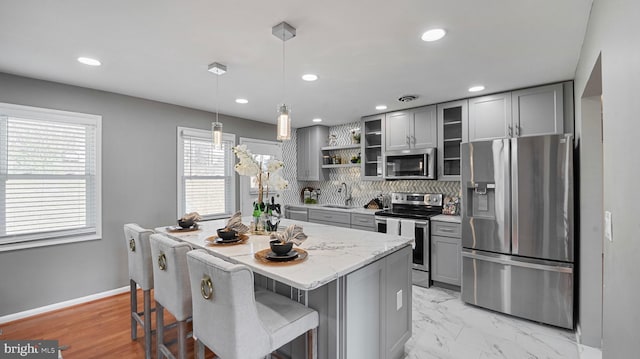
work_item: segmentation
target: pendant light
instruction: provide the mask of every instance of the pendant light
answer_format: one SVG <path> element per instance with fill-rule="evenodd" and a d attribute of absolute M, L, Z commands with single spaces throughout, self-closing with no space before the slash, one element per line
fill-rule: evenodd
<path fill-rule="evenodd" d="M 219 98 L 218 92 L 219 84 L 219 77 L 228 71 L 226 66 L 216 62 L 213 63 L 208 66 L 208 71 L 216 75 L 216 117 L 215 122 L 212 123 L 212 138 L 215 149 L 222 149 L 223 126 L 221 122 L 219 122 L 219 114 L 218 110 Z"/>
<path fill-rule="evenodd" d="M 282 22 L 272 28 L 272 34 L 283 42 L 282 53 L 283 60 L 282 64 L 283 90 L 282 88 L 283 103 L 277 106 L 278 113 L 277 122 L 277 140 L 291 140 L 291 108 L 285 104 L 284 100 L 285 96 L 285 42 L 290 39 L 296 36 L 296 29 L 285 22 Z"/>

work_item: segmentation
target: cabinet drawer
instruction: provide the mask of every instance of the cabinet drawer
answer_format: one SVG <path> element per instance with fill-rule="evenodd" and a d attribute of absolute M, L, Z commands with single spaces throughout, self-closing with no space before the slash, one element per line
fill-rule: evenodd
<path fill-rule="evenodd" d="M 442 222 L 436 221 L 431 221 L 432 227 L 431 232 L 432 236 L 443 236 L 450 237 L 461 238 L 461 224 L 457 223 Z"/>
<path fill-rule="evenodd" d="M 325 210 L 313 209 L 309 209 L 308 214 L 308 218 L 310 222 L 320 222 L 332 224 L 345 224 L 348 228 L 350 225 L 350 217 L 348 213 L 342 212 L 337 212 Z"/>
<path fill-rule="evenodd" d="M 354 226 L 361 226 L 374 228 L 375 226 L 375 219 L 374 215 L 351 213 L 351 225 Z"/>

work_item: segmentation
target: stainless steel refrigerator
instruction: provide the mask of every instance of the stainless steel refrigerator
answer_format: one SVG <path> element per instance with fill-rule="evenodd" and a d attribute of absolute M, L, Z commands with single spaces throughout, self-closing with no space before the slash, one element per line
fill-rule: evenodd
<path fill-rule="evenodd" d="M 552 135 L 548 136 L 526 137 L 461 144 L 463 209 L 462 218 L 462 300 L 468 303 L 524 318 L 561 327 L 573 329 L 574 279 L 573 196 L 573 140 L 571 135 Z"/>

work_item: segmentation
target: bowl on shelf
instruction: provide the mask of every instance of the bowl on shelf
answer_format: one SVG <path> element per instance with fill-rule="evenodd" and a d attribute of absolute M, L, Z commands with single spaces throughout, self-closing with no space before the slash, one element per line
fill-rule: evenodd
<path fill-rule="evenodd" d="M 237 238 L 238 234 L 238 232 L 234 230 L 224 227 L 226 228 L 223 228 L 217 229 L 217 233 L 218 237 L 222 240 L 232 240 Z"/>
<path fill-rule="evenodd" d="M 291 251 L 293 246 L 293 242 L 282 243 L 281 241 L 277 240 L 273 240 L 271 241 L 270 242 L 270 247 L 273 252 L 277 255 L 283 256 L 286 255 Z"/>
<path fill-rule="evenodd" d="M 179 226 L 185 229 L 192 227 L 195 223 L 194 219 L 188 219 L 184 220 L 179 218 L 177 222 Z"/>

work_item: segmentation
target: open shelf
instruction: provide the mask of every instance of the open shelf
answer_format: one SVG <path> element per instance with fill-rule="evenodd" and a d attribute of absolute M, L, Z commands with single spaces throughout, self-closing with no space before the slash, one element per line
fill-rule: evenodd
<path fill-rule="evenodd" d="M 368 149 L 375 148 L 380 148 L 383 146 L 379 145 L 372 145 L 364 147 Z"/>
<path fill-rule="evenodd" d="M 322 151 L 341 150 L 348 149 L 358 149 L 362 146 L 359 144 L 350 144 L 350 145 L 330 146 L 326 146 L 321 148 Z"/>
<path fill-rule="evenodd" d="M 447 122 L 445 122 L 442 124 L 446 126 L 449 125 L 460 124 L 463 122 L 461 121 L 451 121 Z"/>
<path fill-rule="evenodd" d="M 444 158 L 445 161 L 459 161 L 460 159 L 460 157 L 452 157 L 448 158 Z"/>
<path fill-rule="evenodd" d="M 444 139 L 443 142 L 461 142 L 462 140 L 462 138 L 447 138 L 449 139 Z"/>
<path fill-rule="evenodd" d="M 326 165 L 322 165 L 322 168 L 338 168 L 355 167 L 359 167 L 362 165 L 359 163 L 350 163 L 346 164 L 336 164 Z"/>

